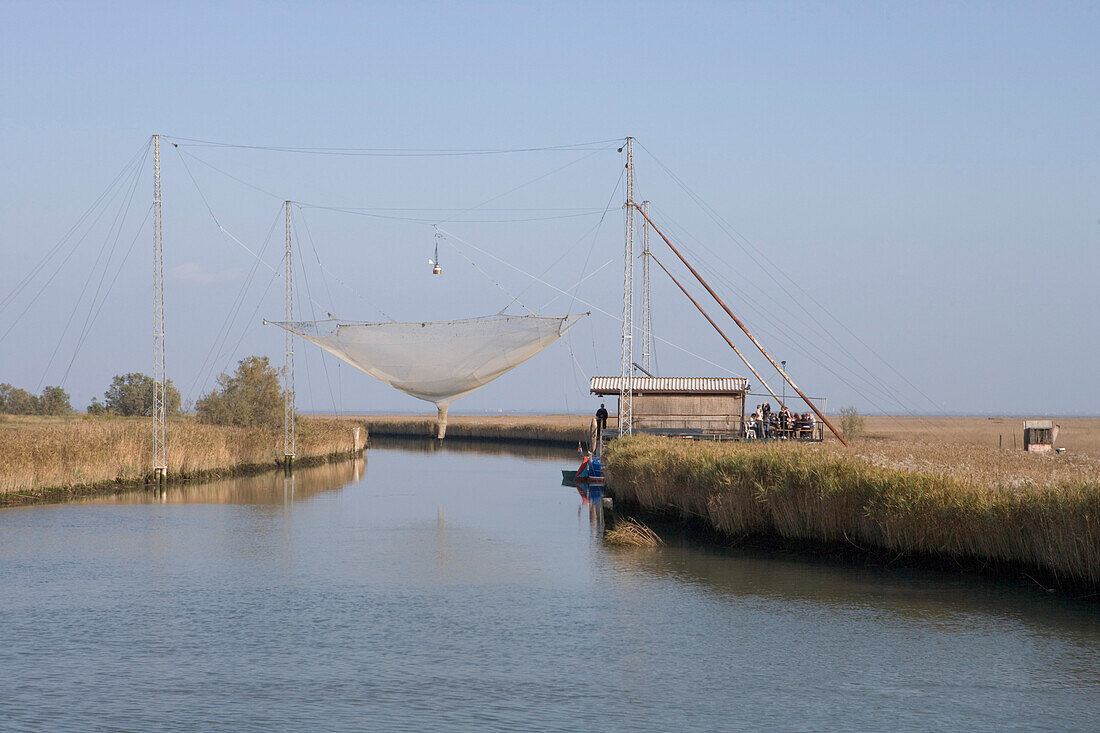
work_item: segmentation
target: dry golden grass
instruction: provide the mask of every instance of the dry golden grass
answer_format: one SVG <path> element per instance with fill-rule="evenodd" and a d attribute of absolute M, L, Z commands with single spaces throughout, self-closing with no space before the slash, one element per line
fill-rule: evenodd
<path fill-rule="evenodd" d="M 61 418 L 9 418 L 0 422 L 0 502 L 25 498 L 43 490 L 141 482 L 150 476 L 153 456 L 150 418 L 98 418 L 74 416 Z M 274 465 L 282 459 L 282 432 L 202 424 L 187 417 L 168 422 L 168 462 L 170 478 L 183 478 L 222 474 L 252 466 Z M 301 418 L 298 424 L 298 458 L 304 459 L 350 452 L 353 448 L 352 428 L 361 424 L 351 420 L 320 420 Z"/>
<path fill-rule="evenodd" d="M 1023 419 L 1000 417 L 985 418 L 973 417 L 930 417 L 866 416 L 866 434 L 857 442 L 913 442 L 921 444 L 944 444 L 952 446 L 1000 447 L 1007 451 L 1015 448 L 1023 450 Z M 1054 418 L 1054 422 L 1060 429 L 1056 445 L 1066 448 L 1069 455 L 1084 455 L 1100 459 L 1100 418 Z"/>
<path fill-rule="evenodd" d="M 631 518 L 617 522 L 615 526 L 605 532 L 603 538 L 609 544 L 617 546 L 640 547 L 656 547 L 663 543 L 660 538 L 651 528 Z"/>
<path fill-rule="evenodd" d="M 898 557 L 951 557 L 997 565 L 1031 567 L 1056 586 L 1100 589 L 1100 472 L 1092 458 L 1079 457 L 1080 464 L 1059 463 L 1066 458 L 1006 453 L 989 448 L 896 442 L 893 446 L 872 441 L 847 452 L 838 444 L 809 445 L 799 444 L 704 443 L 640 436 L 612 442 L 607 450 L 607 475 L 617 499 L 651 510 L 669 510 L 701 519 L 715 529 L 730 536 L 765 535 L 881 550 Z"/>

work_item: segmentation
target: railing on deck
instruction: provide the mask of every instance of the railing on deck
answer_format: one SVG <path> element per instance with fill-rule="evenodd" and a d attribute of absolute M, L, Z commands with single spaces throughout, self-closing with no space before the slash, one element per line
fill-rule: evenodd
<path fill-rule="evenodd" d="M 636 433 L 654 434 L 686 438 L 714 440 L 761 440 L 805 442 L 821 442 L 824 438 L 824 425 L 816 420 L 813 428 L 770 428 L 763 438 L 755 429 L 748 427 L 747 420 L 725 416 L 691 415 L 664 415 L 656 417 L 634 415 L 634 429 Z M 611 414 L 607 422 L 607 438 L 619 437 L 618 415 Z M 677 425 L 660 425 L 661 422 L 673 422 Z M 688 423 L 690 428 L 682 427 Z"/>

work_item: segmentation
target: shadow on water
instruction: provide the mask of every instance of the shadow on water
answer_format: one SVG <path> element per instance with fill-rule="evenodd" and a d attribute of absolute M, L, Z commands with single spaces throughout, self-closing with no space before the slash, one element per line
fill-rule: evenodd
<path fill-rule="evenodd" d="M 563 459 L 569 462 L 565 465 L 573 465 L 579 461 L 578 454 L 575 448 L 526 442 L 515 442 L 469 439 L 447 439 L 442 441 L 430 438 L 395 436 L 370 436 L 370 448 L 421 453 L 445 453 L 476 454 L 496 456 L 507 456 L 542 459 Z"/>
<path fill-rule="evenodd" d="M 1100 650 L 1100 616 L 1095 602 L 1062 596 L 1033 585 L 974 574 L 914 568 L 893 568 L 837 558 L 821 558 L 768 548 L 741 547 L 720 544 L 720 540 L 706 540 L 679 525 L 651 525 L 661 536 L 665 545 L 652 549 L 604 547 L 611 566 L 625 580 L 644 576 L 669 579 L 733 600 L 783 605 L 798 604 L 835 612 L 847 610 L 872 610 L 895 615 L 900 620 L 948 626 L 967 617 L 977 616 L 1019 621 L 1045 633 L 1053 632 Z"/>
<path fill-rule="evenodd" d="M 221 504 L 264 504 L 275 505 L 308 499 L 325 492 L 336 491 L 361 479 L 366 470 L 367 460 L 363 457 L 297 469 L 289 476 L 279 469 L 258 474 L 185 484 L 172 484 L 163 492 L 141 489 L 115 494 L 77 498 L 67 503 L 74 504 L 194 504 L 198 503 Z"/>

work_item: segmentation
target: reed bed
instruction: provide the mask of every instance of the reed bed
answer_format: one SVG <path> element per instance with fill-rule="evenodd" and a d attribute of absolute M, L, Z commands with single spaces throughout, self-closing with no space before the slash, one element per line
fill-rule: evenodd
<path fill-rule="evenodd" d="M 70 490 L 139 483 L 149 478 L 153 457 L 150 418 L 71 418 L 12 420 L 0 421 L 0 503 L 14 503 Z M 283 456 L 283 432 L 205 424 L 187 417 L 168 422 L 168 461 L 170 478 L 179 479 L 224 475 L 251 468 L 276 466 Z M 351 453 L 354 449 L 352 428 L 362 424 L 355 421 L 302 418 L 298 421 L 297 461 Z"/>
<path fill-rule="evenodd" d="M 662 544 L 662 540 L 651 528 L 632 518 L 619 521 L 613 528 L 606 530 L 603 537 L 608 544 L 617 546 L 640 547 L 652 548 Z"/>
<path fill-rule="evenodd" d="M 1007 454 L 978 447 L 925 446 L 926 456 L 919 445 L 865 446 L 852 451 L 826 445 L 701 443 L 640 436 L 612 442 L 607 451 L 607 475 L 618 501 L 654 511 L 669 511 L 699 519 L 729 537 L 762 536 L 851 547 L 895 558 L 953 558 L 978 567 L 1030 569 L 1056 587 L 1100 591 L 1100 468 L 1086 460 L 1071 471 L 1055 457 Z"/>

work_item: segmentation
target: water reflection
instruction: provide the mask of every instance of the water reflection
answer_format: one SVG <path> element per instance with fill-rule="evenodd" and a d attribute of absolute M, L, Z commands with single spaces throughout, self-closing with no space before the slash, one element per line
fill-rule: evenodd
<path fill-rule="evenodd" d="M 491 443 L 492 457 L 463 441 L 417 454 L 407 441 L 397 448 L 371 450 L 368 460 L 170 488 L 162 506 L 146 491 L 62 505 L 0 510 L 0 730 L 116 730 L 270 729 L 373 730 L 807 730 L 1095 728 L 1100 645 L 1090 607 L 984 580 L 849 566 L 752 552 L 714 550 L 661 527 L 668 544 L 652 550 L 607 547 L 601 540 L 600 486 L 559 486 L 560 469 L 577 465 L 573 452 L 537 449 L 520 458 Z M 577 694 L 587 680 L 598 680 L 600 696 Z"/>
<path fill-rule="evenodd" d="M 704 543 L 672 525 L 653 525 L 666 544 L 654 549 L 605 547 L 610 565 L 621 578 L 633 582 L 639 577 L 667 578 L 739 603 L 757 603 L 788 608 L 795 604 L 834 612 L 869 611 L 893 615 L 896 619 L 946 629 L 961 624 L 972 624 L 975 617 L 1022 622 L 1043 633 L 1071 639 L 1100 651 L 1100 614 L 1095 603 L 1051 594 L 1039 588 L 1004 579 L 915 568 L 893 568 L 838 559 L 816 559 L 764 548 L 717 547 Z M 1089 679 L 1100 685 L 1100 670 L 1095 670 Z"/>
<path fill-rule="evenodd" d="M 193 504 L 200 503 L 223 504 L 262 504 L 275 505 L 305 500 L 324 492 L 336 491 L 361 479 L 366 469 L 366 457 L 295 469 L 290 475 L 280 471 L 268 471 L 258 474 L 184 484 L 170 484 L 163 492 L 142 488 L 115 494 L 84 497 L 68 502 L 74 504 Z"/>
<path fill-rule="evenodd" d="M 391 450 L 422 453 L 465 453 L 492 456 L 506 456 L 542 459 L 566 459 L 571 466 L 577 462 L 577 449 L 568 447 L 531 443 L 509 443 L 498 441 L 463 439 L 449 439 L 442 441 L 431 438 L 425 438 L 394 436 L 370 436 L 370 449 Z"/>
<path fill-rule="evenodd" d="M 578 517 L 582 517 L 582 511 L 587 510 L 588 518 L 591 527 L 593 539 L 601 539 L 605 528 L 605 520 L 602 505 L 604 485 L 597 485 L 582 483 L 574 485 L 581 499 L 581 503 L 578 507 Z"/>

